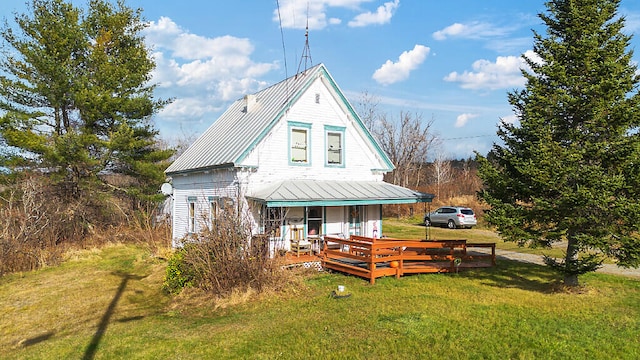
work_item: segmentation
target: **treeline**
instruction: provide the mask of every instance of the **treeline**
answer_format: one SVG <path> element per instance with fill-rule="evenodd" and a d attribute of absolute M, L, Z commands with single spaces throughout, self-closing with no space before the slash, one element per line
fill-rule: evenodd
<path fill-rule="evenodd" d="M 383 216 L 405 217 L 423 213 L 428 206 L 432 208 L 443 205 L 468 206 L 472 208 L 481 216 L 485 207 L 477 200 L 477 194 L 483 185 L 478 175 L 478 164 L 473 158 L 453 160 L 439 160 L 419 165 L 420 170 L 419 179 L 414 186 L 410 186 L 412 189 L 436 195 L 433 201 L 430 205 L 422 204 L 388 205 L 383 207 Z M 391 173 L 384 179 L 388 181 L 394 177 Z"/>
<path fill-rule="evenodd" d="M 446 153 L 440 137 L 433 129 L 434 119 L 424 119 L 422 114 L 402 111 L 395 117 L 380 110 L 378 97 L 364 91 L 356 101 L 358 112 L 364 124 L 376 139 L 381 148 L 389 157 L 396 168 L 383 176 L 386 182 L 435 195 L 434 205 L 459 205 L 470 206 L 481 213 L 480 205 L 476 199 L 476 193 L 481 189 L 481 182 L 477 173 L 478 166 L 474 159 L 451 160 Z M 416 212 L 423 212 L 422 205 L 391 205 L 383 207 L 383 216 L 411 216 Z"/>
<path fill-rule="evenodd" d="M 63 0 L 31 0 L 28 14 L 15 14 L 13 25 L 6 21 L 0 30 L 1 49 L 0 73 L 0 275 L 9 271 L 26 270 L 57 262 L 68 245 L 85 246 L 90 242 L 131 239 L 137 241 L 158 237 L 150 230 L 156 219 L 155 209 L 163 198 L 157 191 L 165 180 L 164 172 L 173 151 L 162 146 L 150 118 L 168 102 L 153 98 L 153 85 L 148 83 L 155 65 L 141 33 L 146 25 L 139 10 L 130 9 L 121 2 L 92 0 L 85 9 Z"/>

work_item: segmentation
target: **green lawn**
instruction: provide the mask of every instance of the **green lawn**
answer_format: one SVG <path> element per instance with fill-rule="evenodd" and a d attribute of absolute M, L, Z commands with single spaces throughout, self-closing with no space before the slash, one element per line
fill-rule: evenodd
<path fill-rule="evenodd" d="M 425 227 L 421 222 L 421 218 L 414 217 L 409 219 L 403 219 L 387 218 L 383 219 L 383 234 L 390 237 L 405 239 L 423 239 L 428 238 L 432 240 L 451 240 L 464 239 L 471 243 L 476 242 L 492 242 L 496 243 L 496 248 L 524 253 L 539 255 L 545 255 L 553 257 L 563 257 L 563 247 L 555 247 L 551 249 L 538 248 L 534 249 L 527 247 L 519 247 L 516 243 L 510 242 L 504 242 L 495 232 L 480 226 L 469 229 L 450 229 L 443 227 Z"/>
<path fill-rule="evenodd" d="M 230 358 L 273 359 L 306 359 L 310 358 L 353 359 L 453 358 L 514 359 L 556 358 L 561 359 L 640 359 L 640 281 L 621 277 L 593 274 L 582 277 L 585 287 L 580 294 L 554 292 L 554 275 L 541 266 L 501 261 L 496 268 L 453 274 L 436 274 L 379 279 L 373 287 L 365 280 L 344 275 L 322 273 L 310 275 L 300 288 L 291 289 L 284 295 L 274 295 L 225 307 L 216 307 L 195 297 L 183 296 L 173 299 L 159 291 L 166 262 L 150 256 L 144 248 L 118 245 L 99 250 L 79 252 L 61 266 L 28 273 L 11 275 L 0 279 L 0 358 L 7 359 L 178 359 L 221 359 Z M 344 285 L 352 297 L 337 299 L 328 296 L 339 285 Z"/>

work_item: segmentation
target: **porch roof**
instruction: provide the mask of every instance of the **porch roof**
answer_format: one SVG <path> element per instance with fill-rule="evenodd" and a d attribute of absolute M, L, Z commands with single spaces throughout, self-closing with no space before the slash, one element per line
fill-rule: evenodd
<path fill-rule="evenodd" d="M 247 198 L 257 201 L 271 207 L 325 206 L 369 205 L 374 204 L 403 204 L 410 203 L 431 202 L 435 195 L 421 192 L 380 181 L 332 181 L 310 180 L 284 180 L 264 186 L 248 194 Z"/>

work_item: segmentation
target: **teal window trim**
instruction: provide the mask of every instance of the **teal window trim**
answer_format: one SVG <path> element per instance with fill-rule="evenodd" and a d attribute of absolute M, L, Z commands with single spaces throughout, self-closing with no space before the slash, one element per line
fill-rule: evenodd
<path fill-rule="evenodd" d="M 325 143 L 324 150 L 324 163 L 325 167 L 336 168 L 345 168 L 345 133 L 346 127 L 328 125 L 324 125 L 324 139 Z M 330 133 L 336 134 L 340 134 L 340 163 L 329 163 L 329 154 L 331 150 L 329 148 L 329 142 L 328 138 Z"/>
<path fill-rule="evenodd" d="M 327 223 L 326 219 L 327 217 L 327 207 L 323 206 L 322 208 L 323 214 L 323 219 L 322 230 L 321 234 L 326 234 L 327 227 Z"/>
<path fill-rule="evenodd" d="M 323 65 L 320 70 L 320 71 L 324 79 L 326 79 L 334 90 L 335 94 L 342 100 L 342 102 L 346 107 L 356 123 L 361 130 L 371 142 L 382 160 L 388 167 L 383 171 L 388 172 L 392 171 L 395 167 L 389 158 L 387 154 L 383 151 L 378 142 L 364 124 L 351 105 L 328 72 L 326 68 Z"/>
<path fill-rule="evenodd" d="M 288 124 L 288 161 L 289 165 L 296 166 L 311 166 L 311 132 L 312 124 L 303 122 L 289 121 Z M 306 161 L 294 161 L 292 138 L 293 130 L 304 130 L 306 133 Z"/>

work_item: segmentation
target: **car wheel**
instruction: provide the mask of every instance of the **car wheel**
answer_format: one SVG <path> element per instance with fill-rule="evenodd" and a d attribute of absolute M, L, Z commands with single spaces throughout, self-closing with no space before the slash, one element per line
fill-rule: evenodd
<path fill-rule="evenodd" d="M 449 220 L 447 224 L 447 227 L 450 229 L 455 229 L 456 227 L 455 222 L 453 220 Z"/>
<path fill-rule="evenodd" d="M 424 221 L 424 225 L 428 227 L 432 225 L 431 224 L 430 218 L 425 218 Z"/>

